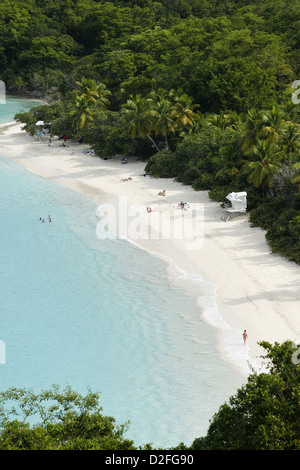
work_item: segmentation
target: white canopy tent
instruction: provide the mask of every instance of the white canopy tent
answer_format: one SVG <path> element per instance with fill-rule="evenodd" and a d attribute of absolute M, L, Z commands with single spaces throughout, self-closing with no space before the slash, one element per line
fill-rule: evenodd
<path fill-rule="evenodd" d="M 51 126 L 51 121 L 50 123 L 46 123 L 43 121 L 37 121 L 35 125 L 40 126 Z"/>
<path fill-rule="evenodd" d="M 35 125 L 38 126 L 42 127 L 43 128 L 38 131 L 39 133 L 50 134 L 51 130 L 51 123 L 45 123 L 44 121 L 40 120 L 41 121 L 37 121 Z"/>
<path fill-rule="evenodd" d="M 232 216 L 240 214 L 246 213 L 247 205 L 247 192 L 232 192 L 232 193 L 227 194 L 226 199 L 230 200 L 231 206 L 227 206 L 225 205 L 226 216 L 226 220 L 227 220 Z"/>

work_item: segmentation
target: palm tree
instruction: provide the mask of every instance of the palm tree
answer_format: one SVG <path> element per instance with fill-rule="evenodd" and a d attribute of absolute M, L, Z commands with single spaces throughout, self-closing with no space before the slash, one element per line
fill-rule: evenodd
<path fill-rule="evenodd" d="M 71 110 L 71 115 L 74 116 L 72 127 L 76 129 L 77 132 L 85 126 L 88 122 L 92 122 L 93 120 L 93 113 L 88 100 L 85 96 L 78 96 L 77 95 L 75 104 L 75 108 L 72 112 Z"/>
<path fill-rule="evenodd" d="M 166 149 L 169 150 L 168 135 L 171 133 L 175 133 L 175 112 L 174 107 L 168 99 L 164 98 L 159 101 L 153 111 L 153 114 L 155 118 L 154 127 L 154 131 L 156 136 L 160 136 L 164 137 L 165 141 Z"/>
<path fill-rule="evenodd" d="M 153 130 L 156 136 L 160 136 L 164 137 L 165 141 L 165 148 L 169 151 L 168 135 L 171 133 L 175 133 L 175 127 L 176 129 L 175 121 L 176 115 L 177 117 L 175 106 L 172 99 L 172 93 L 170 93 L 165 90 L 160 88 L 156 91 L 154 90 L 149 93 L 147 100 L 153 115 Z"/>
<path fill-rule="evenodd" d="M 286 114 L 281 108 L 277 106 L 273 106 L 272 108 L 264 113 L 264 129 L 263 131 L 265 136 L 275 142 L 278 142 L 280 138 L 280 131 L 284 123 Z"/>
<path fill-rule="evenodd" d="M 252 148 L 245 152 L 245 155 L 256 158 L 254 159 L 256 160 L 245 163 L 246 169 L 252 170 L 248 177 L 248 182 L 252 183 L 256 188 L 260 187 L 263 189 L 270 188 L 272 185 L 274 176 L 277 174 L 280 169 L 282 164 L 281 162 L 282 152 L 275 143 L 269 140 L 262 141 L 258 140 L 256 144 Z"/>
<path fill-rule="evenodd" d="M 236 130 L 240 128 L 242 123 L 242 116 L 235 111 L 231 111 L 227 113 L 225 113 L 223 114 L 224 124 L 224 129 L 231 129 Z"/>
<path fill-rule="evenodd" d="M 71 113 L 74 117 L 73 124 L 73 128 L 75 128 L 77 132 L 81 129 L 88 123 L 93 121 L 93 114 L 97 108 L 105 109 L 110 103 L 108 96 L 111 94 L 109 90 L 107 90 L 104 84 L 99 83 L 94 80 L 83 78 L 81 82 L 77 82 L 78 88 L 77 90 L 74 90 L 75 98 L 75 109 Z"/>
<path fill-rule="evenodd" d="M 123 108 L 128 115 L 130 120 L 129 125 L 132 139 L 137 135 L 143 139 L 148 138 L 157 151 L 160 151 L 157 145 L 153 139 L 150 134 L 153 130 L 153 113 L 149 105 L 149 102 L 139 94 L 134 97 L 132 95 L 127 101 Z"/>
<path fill-rule="evenodd" d="M 123 107 L 132 117 L 129 123 L 132 137 L 138 136 L 150 139 L 157 151 L 160 150 L 151 135 L 164 137 L 165 143 L 165 148 L 169 151 L 168 135 L 183 127 L 192 127 L 196 119 L 200 119 L 200 115 L 194 112 L 191 98 L 187 95 L 173 90 L 169 92 L 161 88 L 156 91 L 153 89 L 145 99 L 140 95 L 136 95 L 135 98 L 131 97 Z"/>
<path fill-rule="evenodd" d="M 238 113 L 234 111 L 224 113 L 220 114 L 212 114 L 208 115 L 207 119 L 207 123 L 215 126 L 218 127 L 223 130 L 234 130 L 238 129 L 241 125 L 241 117 Z"/>
<path fill-rule="evenodd" d="M 107 87 L 102 83 L 96 82 L 96 80 L 83 78 L 81 82 L 76 82 L 78 89 L 73 91 L 75 94 L 81 96 L 94 103 L 101 108 L 105 108 L 104 109 L 110 105 L 110 102 L 108 98 L 111 94 L 111 92 L 105 88 Z"/>
<path fill-rule="evenodd" d="M 295 123 L 290 122 L 286 122 L 282 128 L 279 143 L 280 146 L 290 160 L 294 160 L 297 155 L 299 155 L 300 149 L 300 125 Z"/>
<path fill-rule="evenodd" d="M 242 150 L 245 151 L 252 148 L 256 143 L 258 138 L 261 136 L 265 117 L 262 111 L 254 109 L 248 111 L 246 115 L 245 120 L 242 126 Z"/>
<path fill-rule="evenodd" d="M 210 126 L 211 125 L 221 128 L 222 130 L 224 126 L 224 122 L 223 115 L 219 114 L 209 114 L 207 117 L 207 122 Z"/>
<path fill-rule="evenodd" d="M 175 128 L 180 124 L 184 126 L 193 126 L 195 121 L 196 120 L 200 119 L 200 115 L 194 112 L 194 109 L 200 105 L 193 105 L 191 97 L 184 93 L 182 93 L 180 89 L 176 94 L 173 89 L 170 93 L 170 97 L 173 97 L 174 105 L 174 115 L 176 119 L 174 124 Z"/>
<path fill-rule="evenodd" d="M 245 157 L 244 159 L 243 154 L 241 151 L 241 147 L 239 138 L 236 138 L 229 144 L 221 148 L 219 153 L 219 157 L 221 160 L 224 167 L 223 170 L 230 169 L 232 175 L 239 173 L 240 169 L 245 162 Z"/>

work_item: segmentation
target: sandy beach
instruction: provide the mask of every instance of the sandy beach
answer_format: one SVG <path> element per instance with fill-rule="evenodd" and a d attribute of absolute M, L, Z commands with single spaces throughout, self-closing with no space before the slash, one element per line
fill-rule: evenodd
<path fill-rule="evenodd" d="M 192 275 L 200 275 L 215 286 L 220 317 L 224 324 L 236 331 L 241 345 L 243 329 L 247 329 L 248 337 L 245 347 L 251 358 L 256 362 L 263 350 L 257 345 L 257 341 L 281 342 L 288 340 L 300 342 L 300 266 L 271 253 L 265 239 L 265 232 L 258 228 L 251 228 L 246 214 L 227 221 L 223 220 L 224 212 L 219 203 L 212 202 L 205 191 L 195 191 L 190 187 L 169 179 L 155 179 L 144 175 L 145 162 L 130 159 L 126 165 L 121 164 L 120 157 L 108 160 L 104 160 L 84 152 L 86 146 L 68 142 L 68 147 L 61 147 L 61 141 L 54 139 L 49 148 L 47 136 L 40 143 L 21 130 L 21 125 L 2 126 L 0 138 L 0 154 L 22 165 L 32 172 L 55 181 L 75 191 L 81 192 L 94 200 L 99 208 L 98 219 L 103 223 L 104 209 L 111 210 L 110 216 L 115 214 L 117 231 L 120 235 L 130 239 L 149 252 L 170 260 L 180 269 Z M 188 204 L 186 212 L 177 205 L 182 201 Z M 141 225 L 149 231 L 139 237 Z M 129 220 L 124 219 L 128 208 Z M 165 196 L 158 195 L 164 189 Z M 130 214 L 136 215 L 131 221 Z M 147 213 L 147 207 L 151 208 L 151 212 Z"/>

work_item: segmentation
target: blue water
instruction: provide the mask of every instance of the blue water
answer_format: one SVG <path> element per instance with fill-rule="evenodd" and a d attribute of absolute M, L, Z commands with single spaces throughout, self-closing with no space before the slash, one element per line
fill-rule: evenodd
<path fill-rule="evenodd" d="M 6 364 L 0 364 L 0 377 L 1 391 L 11 387 L 30 387 L 37 393 L 53 384 L 68 385 L 80 393 L 86 393 L 89 388 L 100 393 L 100 401 L 104 414 L 115 417 L 118 424 L 130 421 L 130 427 L 125 436 L 133 439 L 136 445 L 151 442 L 155 446 L 168 447 L 183 442 L 188 445 L 197 437 L 205 434 L 210 420 L 219 407 L 246 381 L 244 375 L 220 353 L 218 330 L 205 321 L 205 304 L 199 305 L 195 296 L 188 294 L 188 288 L 170 278 L 170 268 L 166 262 L 153 256 L 124 240 L 99 240 L 96 235 L 97 217 L 94 203 L 82 195 L 73 192 L 52 181 L 34 175 L 15 163 L 0 157 L 0 205 L 1 223 L 0 238 L 1 254 L 0 277 L 0 339 L 6 345 Z M 49 213 L 53 221 L 48 223 Z"/>
<path fill-rule="evenodd" d="M 42 104 L 41 102 L 27 99 L 22 99 L 15 97 L 6 97 L 6 104 L 0 104 L 0 123 L 13 122 L 13 119 L 16 113 L 20 113 L 28 111 L 34 106 Z"/>

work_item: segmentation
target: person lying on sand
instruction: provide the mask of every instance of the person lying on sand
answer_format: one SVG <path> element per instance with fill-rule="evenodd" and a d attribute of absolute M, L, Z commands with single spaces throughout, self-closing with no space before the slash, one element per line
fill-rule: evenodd
<path fill-rule="evenodd" d="M 157 194 L 160 196 L 165 196 L 166 195 L 166 191 L 164 190 L 160 192 Z"/>
<path fill-rule="evenodd" d="M 123 182 L 132 180 L 132 178 L 130 177 L 128 178 L 123 178 L 121 181 Z"/>

